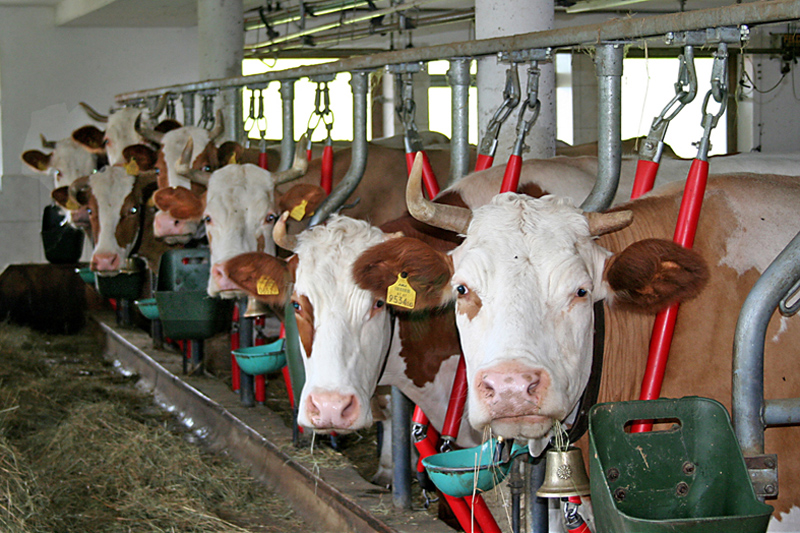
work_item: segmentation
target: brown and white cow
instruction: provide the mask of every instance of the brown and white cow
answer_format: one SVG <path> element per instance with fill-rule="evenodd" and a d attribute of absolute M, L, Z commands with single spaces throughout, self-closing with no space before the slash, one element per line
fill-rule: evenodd
<path fill-rule="evenodd" d="M 53 150 L 48 153 L 37 150 L 27 150 L 22 155 L 23 162 L 30 168 L 38 172 L 52 175 L 54 182 L 54 190 L 62 190 L 55 195 L 63 194 L 64 200 L 58 203 L 68 217 L 68 222 L 75 227 L 81 229 L 88 229 L 89 225 L 88 214 L 85 209 L 81 210 L 74 200 L 70 203 L 67 196 L 67 188 L 77 179 L 91 174 L 106 164 L 105 156 L 88 152 L 78 143 L 71 138 L 67 138 L 56 142 L 48 141 L 43 136 L 41 137 L 43 148 Z"/>
<path fill-rule="evenodd" d="M 447 255 L 400 244 L 371 249 L 372 263 L 384 265 L 382 277 L 367 269 L 355 272 L 356 279 L 377 298 L 395 280 L 397 271 L 408 271 L 411 285 L 439 305 L 455 301 L 457 322 L 467 363 L 470 423 L 477 429 L 490 428 L 497 435 L 528 439 L 535 444 L 547 439 L 554 420 L 568 420 L 587 381 L 592 358 L 593 302 L 605 300 L 605 358 L 599 401 L 636 400 L 646 363 L 654 312 L 671 301 L 696 294 L 707 276 L 706 286 L 697 297 L 681 306 L 662 393 L 664 397 L 699 395 L 715 398 L 730 408 L 732 343 L 739 310 L 753 283 L 800 228 L 800 180 L 792 177 L 765 175 L 713 176 L 709 181 L 693 252 L 671 244 L 682 188 L 675 184 L 628 204 L 607 216 L 588 215 L 556 196 L 536 199 L 513 194 L 500 195 L 488 205 L 472 210 L 459 209 L 422 218 L 466 235 L 463 243 Z M 783 398 L 800 396 L 800 382 L 794 369 L 800 330 L 797 320 L 774 315 L 766 338 L 766 397 Z M 773 503 L 780 514 L 800 505 L 800 427 L 769 429 L 766 434 L 766 451 L 779 454 L 780 497 Z M 436 279 L 412 278 L 411 273 L 420 264 L 449 273 Z M 432 208 L 414 191 L 411 212 L 419 205 L 430 214 Z M 418 184 L 409 184 L 410 191 L 418 190 Z"/>

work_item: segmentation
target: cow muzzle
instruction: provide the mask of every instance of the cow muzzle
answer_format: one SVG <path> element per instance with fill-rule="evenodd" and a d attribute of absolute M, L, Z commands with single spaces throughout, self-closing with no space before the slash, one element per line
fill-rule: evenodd
<path fill-rule="evenodd" d="M 109 275 L 118 273 L 120 269 L 121 261 L 119 254 L 115 253 L 95 253 L 92 257 L 90 266 L 91 270 L 100 274 L 104 274 Z"/>
<path fill-rule="evenodd" d="M 311 423 L 314 430 L 321 431 L 338 431 L 359 429 L 354 426 L 361 416 L 362 407 L 355 394 L 344 394 L 332 391 L 321 391 L 309 394 L 306 404 L 306 417 Z"/>
<path fill-rule="evenodd" d="M 181 219 L 173 217 L 163 210 L 156 213 L 154 220 L 154 237 L 163 239 L 170 244 L 184 244 L 190 241 L 197 232 L 199 221 L 195 220 Z"/>
<path fill-rule="evenodd" d="M 531 367 L 522 363 L 510 361 L 501 363 L 487 369 L 479 370 L 475 378 L 474 389 L 476 393 L 476 398 L 487 411 L 491 419 L 515 417 L 541 417 L 542 400 L 549 386 L 549 375 L 543 369 Z"/>

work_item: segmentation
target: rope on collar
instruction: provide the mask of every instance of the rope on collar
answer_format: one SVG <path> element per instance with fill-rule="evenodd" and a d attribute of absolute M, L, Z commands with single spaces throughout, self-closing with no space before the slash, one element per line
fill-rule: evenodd
<path fill-rule="evenodd" d="M 387 310 L 389 314 L 390 318 L 390 337 L 386 352 L 383 359 L 380 372 L 377 379 L 376 384 L 380 382 L 385 372 L 389 357 L 392 346 L 395 329 L 396 319 L 396 314 L 393 307 L 387 304 L 388 309 Z"/>

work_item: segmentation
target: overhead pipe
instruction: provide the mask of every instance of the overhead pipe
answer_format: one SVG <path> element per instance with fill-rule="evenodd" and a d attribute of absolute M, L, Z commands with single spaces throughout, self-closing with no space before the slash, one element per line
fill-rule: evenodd
<path fill-rule="evenodd" d="M 451 87 L 452 130 L 450 143 L 451 157 L 451 165 L 449 179 L 446 186 L 453 185 L 469 172 L 469 110 L 470 58 L 462 57 L 450 59 L 450 67 L 447 73 L 448 81 Z"/>
<path fill-rule="evenodd" d="M 606 210 L 611 205 L 618 186 L 621 166 L 621 81 L 623 58 L 623 43 L 601 43 L 596 46 L 596 65 L 598 81 L 598 175 L 594 187 L 581 206 L 585 211 L 597 212 Z"/>
<path fill-rule="evenodd" d="M 366 167 L 368 146 L 367 139 L 367 109 L 368 71 L 353 71 L 351 75 L 351 84 L 353 95 L 353 138 L 351 158 L 351 164 L 347 172 L 341 181 L 325 199 L 310 219 L 309 226 L 312 227 L 321 223 L 332 213 L 340 208 L 357 187 L 363 176 Z"/>
<path fill-rule="evenodd" d="M 732 403 L 732 420 L 735 432 L 744 456 L 764 454 L 764 430 L 769 420 L 769 425 L 789 424 L 798 420 L 798 399 L 764 401 L 764 349 L 767 326 L 780 301 L 800 279 L 800 232 L 773 261 L 753 286 L 741 309 L 734 336 L 733 352 Z"/>
<path fill-rule="evenodd" d="M 295 83 L 297 79 L 281 79 L 280 92 L 282 100 L 282 113 L 283 121 L 282 125 L 281 152 L 281 158 L 278 170 L 281 171 L 289 169 L 293 164 L 295 152 L 294 131 L 294 111 Z"/>
<path fill-rule="evenodd" d="M 383 68 L 385 65 L 434 60 L 452 57 L 474 57 L 492 55 L 502 51 L 552 47 L 556 48 L 605 42 L 629 38 L 663 37 L 667 33 L 721 26 L 748 24 L 761 24 L 800 19 L 800 3 L 795 0 L 771 0 L 763 2 L 745 3 L 713 8 L 639 18 L 623 18 L 592 24 L 521 34 L 505 37 L 475 40 L 425 47 L 413 48 L 342 59 L 331 63 L 312 65 L 254 75 L 217 79 L 118 94 L 114 99 L 119 103 L 167 92 L 182 92 L 229 87 L 242 87 L 255 83 L 266 83 L 276 80 L 306 77 L 311 75 Z"/>
<path fill-rule="evenodd" d="M 299 7 L 292 6 L 272 15 L 247 17 L 244 18 L 244 27 L 245 31 L 250 31 L 265 27 L 265 22 L 273 26 L 299 21 L 302 17 Z M 304 2 L 305 12 L 312 17 L 318 17 L 338 13 L 338 12 L 362 7 L 369 6 L 369 2 L 365 0 L 345 0 L 347 1 L 325 2 Z"/>

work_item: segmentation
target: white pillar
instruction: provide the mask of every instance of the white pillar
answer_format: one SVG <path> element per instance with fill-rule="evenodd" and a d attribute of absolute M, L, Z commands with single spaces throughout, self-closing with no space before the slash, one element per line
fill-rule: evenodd
<path fill-rule="evenodd" d="M 572 54 L 572 94 L 573 116 L 573 144 L 576 145 L 598 141 L 598 84 L 595 63 L 589 54 L 579 51 Z"/>
<path fill-rule="evenodd" d="M 483 39 L 553 29 L 554 15 L 554 0 L 476 0 L 476 39 Z M 540 63 L 539 98 L 541 102 L 541 109 L 537 122 L 528 135 L 526 143 L 532 149 L 523 155 L 524 158 L 553 156 L 555 152 L 555 69 L 553 63 Z M 481 139 L 489 121 L 502 102 L 506 65 L 498 64 L 496 57 L 491 56 L 479 59 L 477 80 L 478 92 L 478 117 Z M 501 129 L 495 164 L 505 164 L 512 149 L 516 133 L 517 108 Z M 527 65 L 521 63 L 519 68 L 522 96 L 526 98 Z"/>
<path fill-rule="evenodd" d="M 241 76 L 244 44 L 243 13 L 243 0 L 198 0 L 199 72 L 202 80 Z M 215 102 L 215 108 L 223 109 L 225 124 L 224 139 L 242 141 L 244 137 L 242 119 L 242 103 L 241 90 L 231 89 L 220 92 Z"/>
<path fill-rule="evenodd" d="M 394 75 L 384 70 L 382 78 L 382 87 L 383 101 L 382 105 L 383 121 L 383 137 L 389 137 L 395 135 L 395 133 L 400 131 L 403 127 L 398 125 L 394 106 L 395 104 L 394 100 L 395 96 L 394 85 Z"/>

